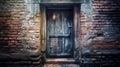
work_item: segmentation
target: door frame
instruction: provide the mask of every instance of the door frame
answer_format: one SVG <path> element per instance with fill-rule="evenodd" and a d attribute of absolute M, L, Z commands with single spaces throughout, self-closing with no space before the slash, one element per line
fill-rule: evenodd
<path fill-rule="evenodd" d="M 80 46 L 79 38 L 78 37 L 80 33 L 79 28 L 80 30 L 80 4 L 57 4 L 59 5 L 53 4 L 42 4 L 40 5 L 41 17 L 41 30 L 40 28 L 41 34 L 40 33 L 41 37 L 41 49 L 40 50 L 43 55 L 44 58 L 46 58 L 46 9 L 49 8 L 63 7 L 66 8 L 72 7 L 73 9 L 73 14 L 74 18 L 73 16 L 73 21 L 74 27 L 73 25 L 74 29 L 73 27 L 74 31 L 74 34 L 73 32 L 74 36 L 74 43 L 73 41 L 74 45 L 73 44 L 74 48 L 73 55 L 74 53 L 73 58 L 77 57 L 75 55 L 75 50 L 78 49 L 76 48 Z"/>

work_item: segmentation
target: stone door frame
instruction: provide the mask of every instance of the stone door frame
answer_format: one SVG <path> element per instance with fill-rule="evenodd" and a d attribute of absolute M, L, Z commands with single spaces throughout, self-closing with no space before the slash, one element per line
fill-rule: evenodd
<path fill-rule="evenodd" d="M 77 51 L 80 46 L 79 38 L 80 36 L 79 37 L 80 33 L 79 29 L 80 27 L 80 4 L 65 4 L 67 3 L 63 4 L 62 3 L 60 4 L 56 5 L 58 4 L 40 4 L 40 9 L 41 13 L 40 11 L 41 15 L 41 30 L 40 28 L 41 32 L 41 50 L 40 50 L 43 55 L 41 55 L 45 57 L 43 58 L 46 58 L 46 53 L 45 55 L 46 51 L 46 9 L 50 7 L 59 7 L 61 4 L 64 8 L 64 6 L 67 7 L 72 7 L 73 8 L 74 16 L 73 20 L 74 26 L 74 47 L 75 45 L 74 50 L 74 55 L 73 59 L 74 59 L 78 60 L 79 58 L 79 54 L 76 54 L 78 55 L 75 54 L 79 52 Z"/>

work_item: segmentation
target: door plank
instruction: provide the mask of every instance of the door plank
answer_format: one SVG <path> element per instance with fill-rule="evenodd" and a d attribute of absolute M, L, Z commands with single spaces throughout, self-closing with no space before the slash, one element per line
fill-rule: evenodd
<path fill-rule="evenodd" d="M 64 57 L 64 56 L 68 57 L 74 55 L 71 53 L 73 53 L 72 49 L 73 51 L 72 45 L 73 47 L 73 39 L 71 33 L 73 33 L 72 30 L 74 30 L 70 28 L 72 28 L 72 23 L 73 21 L 71 17 L 72 17 L 72 11 L 66 10 L 48 10 L 47 15 L 47 24 L 48 22 L 47 27 L 47 55 L 51 56 L 52 57 Z M 56 20 L 53 20 L 52 17 L 55 12 L 56 16 Z"/>

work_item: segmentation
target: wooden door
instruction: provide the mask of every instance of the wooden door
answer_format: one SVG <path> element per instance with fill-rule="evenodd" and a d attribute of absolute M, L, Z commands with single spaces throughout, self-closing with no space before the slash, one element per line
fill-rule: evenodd
<path fill-rule="evenodd" d="M 74 24 L 73 26 L 73 10 L 71 9 L 47 9 L 46 18 L 47 22 L 46 26 L 47 24 L 46 28 L 47 26 L 46 30 L 46 34 L 47 38 L 46 37 L 47 41 L 46 39 L 47 47 L 46 45 L 47 54 L 46 52 L 47 57 L 59 57 L 57 58 L 61 57 L 65 58 L 63 57 L 72 57 L 73 53 L 74 45 L 73 46 L 74 42 L 73 29 Z"/>

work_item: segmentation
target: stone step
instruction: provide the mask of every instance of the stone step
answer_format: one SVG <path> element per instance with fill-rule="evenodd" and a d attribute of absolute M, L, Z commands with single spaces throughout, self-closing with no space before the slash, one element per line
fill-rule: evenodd
<path fill-rule="evenodd" d="M 52 59 L 48 59 L 47 58 L 46 63 L 75 63 L 75 60 L 71 58 L 50 58 Z"/>
<path fill-rule="evenodd" d="M 65 64 L 63 63 L 64 64 L 59 63 L 61 64 L 57 63 L 59 64 L 54 64 L 50 63 L 52 64 L 44 64 L 44 67 L 81 67 L 77 64 Z"/>
<path fill-rule="evenodd" d="M 79 64 L 75 63 L 75 60 L 71 58 L 50 58 L 52 59 L 47 59 L 43 67 L 80 67 Z"/>

